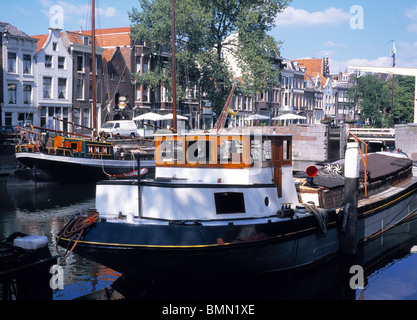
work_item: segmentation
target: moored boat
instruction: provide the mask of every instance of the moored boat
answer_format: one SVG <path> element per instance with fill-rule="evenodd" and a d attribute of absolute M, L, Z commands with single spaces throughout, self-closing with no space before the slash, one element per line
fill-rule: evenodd
<path fill-rule="evenodd" d="M 182 135 L 173 134 L 156 136 L 156 179 L 113 181 L 98 182 L 96 189 L 96 211 L 93 217 L 76 217 L 57 236 L 58 244 L 123 273 L 138 271 L 151 275 L 163 275 L 183 273 L 259 273 L 281 271 L 310 266 L 326 261 L 339 254 L 340 236 L 344 233 L 345 211 L 339 207 L 324 209 L 314 205 L 300 203 L 292 174 L 291 135 L 274 135 L 205 133 Z M 359 200 L 358 213 L 359 219 L 356 245 L 403 221 L 415 213 L 417 209 L 417 179 L 411 174 L 378 193 Z"/>
<path fill-rule="evenodd" d="M 149 177 L 153 177 L 155 168 L 153 154 L 149 154 L 140 151 L 140 147 L 132 148 L 129 152 L 121 151 L 115 151 L 116 148 L 112 142 L 101 141 L 80 137 L 72 138 L 59 135 L 46 141 L 39 132 L 18 127 L 25 139 L 16 145 L 15 150 L 16 159 L 25 167 L 13 173 L 13 180 L 17 181 L 29 179 L 33 180 L 36 179 L 40 182 L 78 183 L 83 182 L 96 182 L 105 179 L 111 179 L 137 176 L 138 158 L 144 158 L 140 162 L 141 169 L 140 173 L 144 178 Z M 36 140 L 32 137 L 37 135 L 41 137 Z"/>
<path fill-rule="evenodd" d="M 156 136 L 156 178 L 141 180 L 139 184 L 134 180 L 98 182 L 96 190 L 96 208 L 101 218 L 83 233 L 74 250 L 121 272 L 137 268 L 148 273 L 163 274 L 182 271 L 190 273 L 207 271 L 262 272 L 285 270 L 317 262 L 330 256 L 337 252 L 338 244 L 335 210 L 295 210 L 299 203 L 292 175 L 291 146 L 291 136 L 279 135 L 258 136 L 253 134 L 206 134 Z M 68 233 L 72 228 L 73 221 L 58 235 L 60 244 L 67 247 L 73 235 Z"/>

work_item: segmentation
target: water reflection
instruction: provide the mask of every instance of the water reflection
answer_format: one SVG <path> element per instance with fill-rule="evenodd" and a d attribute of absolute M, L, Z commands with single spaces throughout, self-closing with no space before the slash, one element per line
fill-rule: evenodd
<path fill-rule="evenodd" d="M 0 240 L 17 231 L 30 235 L 44 235 L 48 237 L 51 255 L 56 255 L 55 236 L 73 216 L 76 212 L 85 212 L 88 208 L 95 207 L 95 185 L 84 184 L 80 185 L 60 185 L 16 186 L 10 187 L 4 182 L 0 182 Z M 88 260 L 75 254 L 71 254 L 64 265 L 64 290 L 55 290 L 53 296 L 54 300 L 66 300 L 73 299 L 106 287 L 116 280 L 121 275 L 112 270 Z"/>
<path fill-rule="evenodd" d="M 122 275 L 106 267 L 88 260 L 76 254 L 71 254 L 64 267 L 65 277 L 63 290 L 55 290 L 54 300 L 65 300 L 74 299 L 99 290 L 111 285 L 128 299 L 152 300 L 239 299 L 247 300 L 320 299 L 344 300 L 349 299 L 417 299 L 417 274 L 414 270 L 417 264 L 417 254 L 410 253 L 411 248 L 417 244 L 417 219 L 413 219 L 368 242 L 365 246 L 360 247 L 358 255 L 353 258 L 339 258 L 318 267 L 309 270 L 251 277 L 209 277 L 205 275 L 195 278 L 181 276 L 168 278 L 150 279 L 146 275 L 137 273 Z M 84 212 L 89 208 L 94 207 L 95 197 L 95 185 L 54 185 L 31 187 L 9 187 L 4 183 L 0 183 L 0 238 L 4 238 L 17 231 L 29 234 L 45 235 L 49 237 L 51 254 L 56 254 L 54 236 L 76 212 Z M 363 266 L 365 271 L 365 289 L 350 289 L 349 282 L 351 276 L 348 269 L 353 265 Z M 217 266 L 221 272 L 222 266 Z"/>

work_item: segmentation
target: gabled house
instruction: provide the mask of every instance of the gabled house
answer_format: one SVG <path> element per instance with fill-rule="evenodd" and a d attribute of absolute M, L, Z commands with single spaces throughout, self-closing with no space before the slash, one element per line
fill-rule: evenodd
<path fill-rule="evenodd" d="M 72 57 L 73 67 L 73 112 L 72 117 L 74 124 L 73 131 L 77 133 L 87 134 L 91 134 L 91 129 L 93 126 L 93 89 L 92 66 L 92 36 L 79 32 L 64 31 L 62 35 L 62 40 L 65 47 Z M 98 46 L 96 41 L 96 91 L 97 103 L 96 107 L 97 123 L 99 129 L 102 124 L 103 84 L 103 68 L 102 57 L 104 49 Z"/>
<path fill-rule="evenodd" d="M 38 39 L 34 39 L 10 24 L 0 22 L 1 57 L 2 73 L 0 82 L 2 85 L 1 89 L 2 93 L 0 97 L 0 110 L 1 124 L 9 126 L 22 126 L 27 123 L 38 125 L 37 90 L 37 70 L 34 57 L 37 51 L 37 45 Z"/>
<path fill-rule="evenodd" d="M 48 35 L 42 35 L 32 36 L 32 38 L 38 39 L 37 50 L 35 58 L 38 70 L 37 76 L 38 90 L 39 122 L 41 127 L 62 131 L 72 131 L 73 127 L 71 123 L 73 119 L 72 115 L 73 99 L 73 59 L 64 45 L 62 41 L 61 30 L 50 28 Z"/>
<path fill-rule="evenodd" d="M 306 95 L 308 96 L 307 101 L 310 101 L 310 111 L 308 117 L 310 123 L 319 123 L 321 120 L 326 119 L 333 122 L 336 118 L 336 93 L 331 84 L 329 68 L 329 61 L 328 56 L 326 58 L 318 59 L 301 59 L 293 60 L 299 63 L 301 67 L 305 69 L 305 75 L 304 79 L 308 93 Z M 311 106 L 313 106 L 313 114 L 311 114 Z M 313 99 L 313 103 L 311 105 L 311 99 Z"/>

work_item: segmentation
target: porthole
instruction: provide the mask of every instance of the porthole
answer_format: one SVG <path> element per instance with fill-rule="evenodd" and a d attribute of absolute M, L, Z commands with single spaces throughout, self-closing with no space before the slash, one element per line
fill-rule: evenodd
<path fill-rule="evenodd" d="M 268 207 L 270 203 L 269 198 L 267 195 L 264 200 L 265 206 L 267 206 Z"/>

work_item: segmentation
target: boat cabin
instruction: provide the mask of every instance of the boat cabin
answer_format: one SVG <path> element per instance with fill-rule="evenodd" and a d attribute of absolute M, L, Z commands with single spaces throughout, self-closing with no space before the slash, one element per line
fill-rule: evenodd
<path fill-rule="evenodd" d="M 235 134 L 212 134 L 203 133 L 199 134 L 175 135 L 155 135 L 155 142 L 156 179 L 169 178 L 197 180 L 202 182 L 233 183 L 271 183 L 271 179 L 278 188 L 279 195 L 282 195 L 282 168 L 292 168 L 292 137 L 288 135 L 268 135 L 239 133 Z"/>
<path fill-rule="evenodd" d="M 168 134 L 155 136 L 155 179 L 141 179 L 139 191 L 135 182 L 111 181 L 103 181 L 96 186 L 96 207 L 102 216 L 110 218 L 120 213 L 134 216 L 138 224 L 141 219 L 153 219 L 157 221 L 218 221 L 267 217 L 274 217 L 283 204 L 299 204 L 292 173 L 292 137 L 287 135 L 224 134 L 199 133 L 182 135 Z"/>
<path fill-rule="evenodd" d="M 61 136 L 57 136 L 53 139 L 53 143 L 52 147 L 47 147 L 48 154 L 55 155 L 62 155 L 74 157 L 89 158 L 94 158 L 111 159 L 113 156 L 113 145 L 112 143 L 96 141 L 82 139 L 72 138 L 66 138 Z"/>

